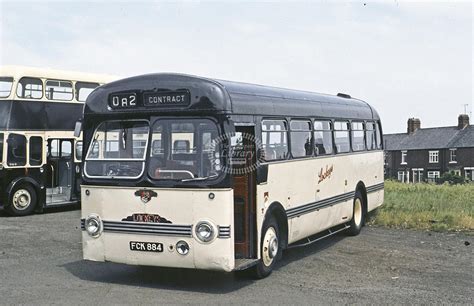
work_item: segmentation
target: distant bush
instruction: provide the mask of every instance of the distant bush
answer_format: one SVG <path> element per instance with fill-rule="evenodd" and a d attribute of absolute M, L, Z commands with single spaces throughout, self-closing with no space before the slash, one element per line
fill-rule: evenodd
<path fill-rule="evenodd" d="M 463 184 L 467 182 L 467 180 L 463 177 L 454 173 L 455 172 L 446 172 L 439 178 L 438 183 L 442 184 L 444 183 L 448 183 L 452 185 L 459 184 Z"/>

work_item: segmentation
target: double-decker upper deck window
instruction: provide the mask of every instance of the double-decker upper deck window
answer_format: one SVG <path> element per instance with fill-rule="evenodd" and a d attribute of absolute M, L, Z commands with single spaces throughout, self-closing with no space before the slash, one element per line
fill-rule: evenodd
<path fill-rule="evenodd" d="M 273 160 L 286 159 L 288 153 L 287 130 L 287 126 L 285 120 L 264 120 L 262 123 L 262 143 L 264 151 L 264 156 L 265 160 L 269 161 Z"/>
<path fill-rule="evenodd" d="M 38 166 L 42 164 L 43 150 L 43 142 L 42 137 L 38 136 L 31 136 L 29 140 L 29 162 L 31 166 Z"/>
<path fill-rule="evenodd" d="M 7 142 L 8 144 L 8 151 L 7 162 L 9 166 L 26 166 L 26 138 L 24 135 L 16 134 L 9 134 Z"/>
<path fill-rule="evenodd" d="M 10 95 L 13 82 L 13 78 L 11 77 L 0 77 L 0 98 L 5 98 L 9 96 Z"/>
<path fill-rule="evenodd" d="M 331 127 L 331 121 L 314 121 L 314 142 L 315 152 L 316 156 L 330 154 L 332 154 L 333 150 L 333 143 Z"/>
<path fill-rule="evenodd" d="M 28 77 L 22 77 L 18 83 L 17 90 L 17 95 L 19 98 L 40 99 L 43 97 L 43 83 L 41 79 Z"/>
<path fill-rule="evenodd" d="M 213 121 L 209 119 L 159 119 L 153 124 L 152 131 L 152 148 L 150 152 L 150 159 L 148 173 L 151 178 L 159 180 L 166 180 L 189 181 L 212 179 L 218 177 L 222 170 L 223 162 L 219 141 L 216 141 L 219 135 L 217 124 Z"/>
<path fill-rule="evenodd" d="M 366 145 L 368 150 L 375 150 L 376 148 L 375 126 L 376 125 L 372 122 L 367 122 L 366 125 Z"/>
<path fill-rule="evenodd" d="M 349 126 L 349 122 L 345 121 L 335 121 L 334 126 L 334 131 L 336 150 L 337 153 L 345 153 L 350 152 Z"/>
<path fill-rule="evenodd" d="M 47 80 L 46 83 L 46 98 L 50 100 L 58 100 L 69 101 L 73 99 L 73 95 L 72 82 L 63 80 Z"/>
<path fill-rule="evenodd" d="M 293 120 L 290 122 L 291 138 L 291 152 L 293 157 L 303 157 L 312 155 L 311 132 L 311 122 L 308 120 Z"/>
<path fill-rule="evenodd" d="M 149 128 L 148 121 L 140 120 L 134 121 L 108 121 L 101 123 L 95 132 L 85 160 L 85 172 L 87 176 L 94 177 L 113 177 L 136 178 L 140 176 L 144 171 L 145 155 L 147 144 L 143 147 L 140 141 L 144 139 L 148 140 Z"/>
<path fill-rule="evenodd" d="M 351 134 L 352 138 L 352 147 L 353 151 L 360 151 L 365 150 L 364 126 L 363 122 L 351 122 L 352 128 Z"/>
<path fill-rule="evenodd" d="M 82 82 L 76 82 L 75 86 L 76 100 L 80 102 L 85 102 L 87 98 L 92 91 L 100 85 L 98 83 Z"/>

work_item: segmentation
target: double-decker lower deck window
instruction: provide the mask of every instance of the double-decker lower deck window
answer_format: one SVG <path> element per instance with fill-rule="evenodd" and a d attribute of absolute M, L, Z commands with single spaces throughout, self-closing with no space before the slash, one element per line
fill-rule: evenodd
<path fill-rule="evenodd" d="M 42 137 L 36 136 L 31 136 L 29 140 L 29 162 L 31 166 L 38 166 L 42 164 L 43 148 L 43 142 Z"/>
<path fill-rule="evenodd" d="M 262 143 L 264 151 L 264 157 L 266 161 L 285 159 L 288 155 L 287 127 L 286 121 L 282 120 L 264 120 L 262 123 Z"/>
<path fill-rule="evenodd" d="M 86 157 L 85 166 L 85 172 L 88 177 L 109 177 L 138 178 L 144 172 L 145 156 L 145 149 L 135 147 L 137 144 L 136 140 L 148 139 L 149 129 L 148 121 L 139 120 L 133 121 L 108 121 L 101 123 L 95 132 Z"/>
<path fill-rule="evenodd" d="M 349 126 L 349 122 L 345 121 L 336 121 L 334 124 L 334 133 L 336 149 L 337 153 L 345 153 L 350 152 Z"/>
<path fill-rule="evenodd" d="M 332 154 L 333 150 L 333 143 L 331 125 L 331 121 L 314 121 L 314 146 L 316 156 L 330 154 Z"/>
<path fill-rule="evenodd" d="M 7 141 L 8 145 L 8 149 L 7 164 L 10 166 L 26 166 L 26 138 L 24 135 L 16 134 L 9 134 Z"/>
<path fill-rule="evenodd" d="M 0 163 L 4 162 L 3 161 L 3 155 L 4 139 L 4 134 L 2 133 L 0 133 Z"/>
<path fill-rule="evenodd" d="M 0 77 L 0 98 L 5 98 L 9 96 L 10 95 L 13 82 L 13 78 L 11 77 Z"/>
<path fill-rule="evenodd" d="M 152 149 L 150 152 L 150 157 L 148 173 L 151 178 L 159 180 L 167 180 L 188 181 L 212 179 L 217 177 L 221 173 L 223 164 L 220 142 L 217 138 L 219 135 L 217 125 L 214 121 L 207 119 L 159 119 L 152 125 Z"/>

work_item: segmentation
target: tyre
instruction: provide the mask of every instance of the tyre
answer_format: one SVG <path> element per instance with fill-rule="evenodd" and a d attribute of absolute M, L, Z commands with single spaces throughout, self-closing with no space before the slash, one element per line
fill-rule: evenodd
<path fill-rule="evenodd" d="M 16 216 L 22 216 L 30 214 L 33 212 L 37 203 L 37 197 L 35 189 L 30 185 L 24 184 L 14 188 L 10 195 L 9 205 L 7 211 L 10 214 Z"/>
<path fill-rule="evenodd" d="M 360 191 L 357 191 L 354 198 L 353 205 L 353 212 L 352 219 L 350 223 L 350 227 L 347 232 L 349 236 L 355 236 L 359 234 L 363 225 L 364 225 L 365 215 L 364 201 L 362 195 Z"/>
<path fill-rule="evenodd" d="M 259 262 L 253 269 L 253 274 L 255 278 L 260 279 L 264 278 L 271 274 L 276 263 L 279 258 L 281 258 L 282 251 L 282 247 L 280 241 L 280 233 L 278 224 L 275 218 L 273 216 L 266 220 L 265 221 L 262 230 L 262 236 L 260 248 L 260 252 L 261 258 Z"/>

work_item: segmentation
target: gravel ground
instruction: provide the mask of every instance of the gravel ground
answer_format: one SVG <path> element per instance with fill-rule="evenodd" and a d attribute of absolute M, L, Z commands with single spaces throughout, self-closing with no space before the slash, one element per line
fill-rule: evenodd
<path fill-rule="evenodd" d="M 0 243 L 0 304 L 138 304 L 163 303 L 180 304 L 184 303 L 255 304 L 334 304 L 339 303 L 374 304 L 440 304 L 453 303 L 474 304 L 474 260 L 473 251 L 474 235 L 435 233 L 367 227 L 356 237 L 335 236 L 307 247 L 286 251 L 280 265 L 269 278 L 257 281 L 250 279 L 243 273 L 223 273 L 204 271 L 129 266 L 110 263 L 95 263 L 82 260 L 79 223 L 80 212 L 76 210 L 55 210 L 47 213 L 19 218 L 8 217 L 0 211 L 0 229 L 2 236 Z"/>

